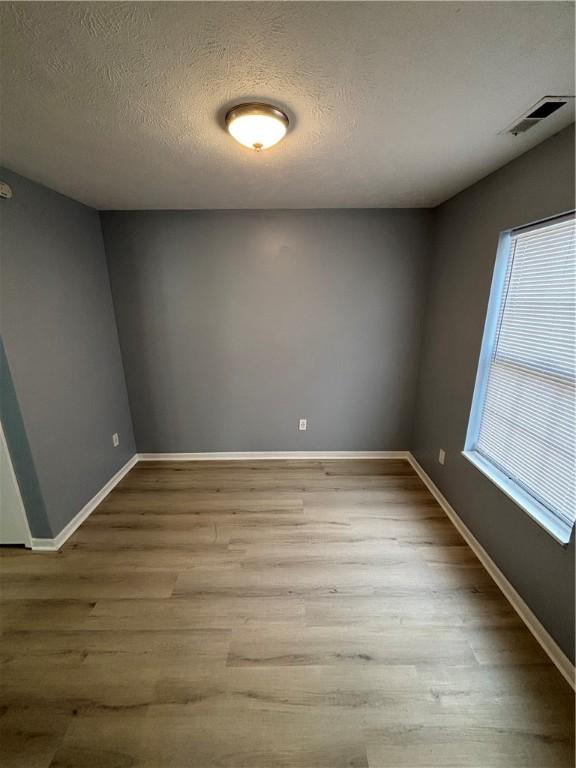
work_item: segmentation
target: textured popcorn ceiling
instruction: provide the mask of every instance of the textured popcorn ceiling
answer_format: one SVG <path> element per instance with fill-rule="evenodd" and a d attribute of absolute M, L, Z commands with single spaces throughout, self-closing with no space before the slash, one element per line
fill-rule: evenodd
<path fill-rule="evenodd" d="M 92 206 L 105 209 L 431 206 L 437 204 L 572 122 L 568 106 L 526 135 L 516 138 L 498 133 L 545 94 L 574 94 L 573 4 L 556 2 L 304 3 L 154 3 L 1 3 L 2 42 L 2 164 Z M 293 120 L 293 129 L 279 146 L 258 155 L 236 144 L 221 128 L 222 115 L 233 102 L 264 99 L 284 107 Z"/>

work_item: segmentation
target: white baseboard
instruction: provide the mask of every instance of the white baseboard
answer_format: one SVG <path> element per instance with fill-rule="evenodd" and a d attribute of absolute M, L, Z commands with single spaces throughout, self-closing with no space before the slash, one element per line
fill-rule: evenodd
<path fill-rule="evenodd" d="M 251 460 L 322 459 L 362 459 L 393 458 L 408 459 L 408 451 L 364 451 L 302 452 L 295 452 L 236 452 L 135 454 L 76 515 L 55 538 L 31 538 L 31 548 L 36 551 L 57 551 L 82 523 L 138 461 L 210 461 Z"/>
<path fill-rule="evenodd" d="M 192 453 L 143 453 L 138 455 L 139 461 L 207 461 L 262 460 L 288 460 L 292 459 L 301 460 L 357 459 L 409 459 L 409 452 L 405 451 L 314 451 L 310 452 L 302 451 L 294 451 L 290 452 L 214 452 Z"/>
<path fill-rule="evenodd" d="M 547 631 L 529 607 L 491 558 L 489 554 L 478 541 L 412 454 L 408 452 L 407 459 L 466 542 L 532 634 L 572 688 L 576 688 L 575 679 L 575 667 Z"/>
<path fill-rule="evenodd" d="M 104 499 L 138 461 L 138 456 L 139 455 L 135 454 L 102 488 L 76 515 L 55 538 L 32 538 L 31 543 L 32 549 L 38 551 L 57 551 L 91 513 Z"/>

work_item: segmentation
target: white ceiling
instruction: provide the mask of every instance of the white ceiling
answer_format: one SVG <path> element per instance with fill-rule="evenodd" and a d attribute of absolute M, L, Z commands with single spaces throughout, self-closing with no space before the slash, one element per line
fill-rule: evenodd
<path fill-rule="evenodd" d="M 574 5 L 568 2 L 321 2 L 21 3 L 0 4 L 3 43 L 0 64 L 3 91 L 2 164 L 94 207 L 104 209 L 175 208 L 432 207 L 522 153 L 574 120 L 569 106 L 519 138 L 498 133 L 545 95 L 574 95 Z M 279 146 L 258 155 L 239 146 L 224 132 L 220 123 L 227 106 L 245 100 L 268 100 L 283 107 L 293 119 L 293 129 Z"/>

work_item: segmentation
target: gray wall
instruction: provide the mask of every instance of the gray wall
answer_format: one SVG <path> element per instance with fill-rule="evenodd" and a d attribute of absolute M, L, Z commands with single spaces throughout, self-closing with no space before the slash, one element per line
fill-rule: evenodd
<path fill-rule="evenodd" d="M 430 212 L 405 210 L 197 212 L 110 212 L 101 215 L 138 451 L 147 452 L 337 450 L 406 449 L 412 425 L 415 378 L 421 331 L 421 308 L 427 262 Z M 308 432 L 297 432 L 298 418 L 308 418 Z"/>
<path fill-rule="evenodd" d="M 14 198 L 0 201 L 1 283 L 1 328 L 5 351 L 2 374 L 2 420 L 34 537 L 55 536 L 135 452 L 133 435 L 98 214 L 84 206 L 1 168 L 0 178 L 12 186 Z M 119 432 L 120 447 L 112 446 L 112 432 Z"/>
<path fill-rule="evenodd" d="M 461 455 L 464 444 L 499 234 L 503 230 L 574 209 L 574 130 L 572 126 L 450 200 L 435 211 L 434 247 L 426 315 L 412 451 L 501 569 L 566 653 L 574 659 L 574 538 L 568 547 L 562 547 Z M 439 447 L 447 451 L 446 465 L 442 467 L 436 462 Z"/>
<path fill-rule="evenodd" d="M 390 450 L 410 447 L 464 520 L 564 650 L 574 658 L 574 541 L 564 549 L 460 455 L 464 442 L 498 238 L 502 230 L 568 210 L 574 206 L 574 128 L 561 133 L 449 201 L 434 212 L 432 270 L 428 276 L 431 213 L 424 210 L 204 212 L 114 212 L 101 215 L 138 448 L 141 452 L 297 450 Z M 14 187 L 14 200 L 0 202 L 2 249 L 2 325 L 7 358 L 2 375 L 3 419 L 15 465 L 23 467 L 30 456 L 35 467 L 18 475 L 28 486 L 34 536 L 54 535 L 135 451 L 97 213 L 6 171 L 1 174 Z M 439 447 L 448 451 L 445 468 L 435 461 Z M 310 431 L 298 433 L 297 420 L 307 416 Z M 112 449 L 111 433 L 120 432 L 121 448 Z M 425 285 L 429 285 L 425 318 L 422 313 Z M 419 381 L 414 410 L 418 359 Z"/>

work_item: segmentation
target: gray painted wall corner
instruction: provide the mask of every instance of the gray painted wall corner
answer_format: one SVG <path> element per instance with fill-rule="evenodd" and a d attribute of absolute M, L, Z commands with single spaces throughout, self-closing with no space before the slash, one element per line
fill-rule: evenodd
<path fill-rule="evenodd" d="M 14 196 L 0 205 L 0 235 L 2 247 L 2 333 L 10 378 L 21 418 L 22 440 L 9 442 L 11 453 L 26 443 L 38 483 L 34 491 L 31 476 L 18 475 L 33 537 L 55 536 L 124 464 L 135 453 L 135 447 L 98 213 L 91 209 L 3 168 L 0 176 L 12 186 Z M 112 432 L 120 433 L 121 445 L 116 450 L 112 445 Z M 19 456 L 12 456 L 15 465 L 19 465 Z M 38 503 L 29 503 L 33 493 Z"/>
<path fill-rule="evenodd" d="M 575 564 L 574 535 L 567 548 L 560 545 L 461 455 L 466 433 L 499 235 L 502 231 L 574 209 L 574 126 L 571 126 L 458 195 L 435 210 L 431 279 L 429 284 L 412 445 L 415 456 L 513 585 L 567 655 L 574 660 L 574 604 Z M 446 466 L 442 467 L 436 459 L 440 448 L 447 450 Z"/>

